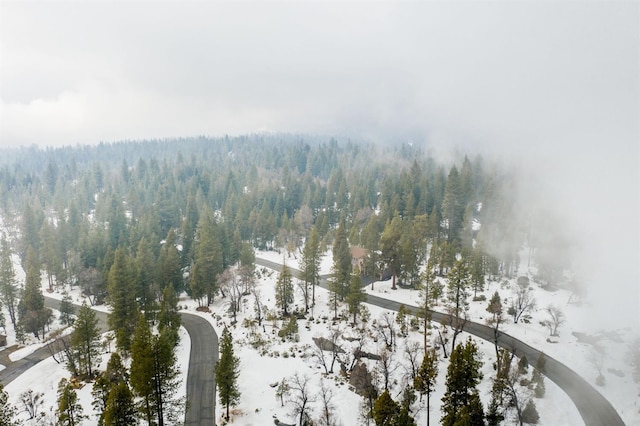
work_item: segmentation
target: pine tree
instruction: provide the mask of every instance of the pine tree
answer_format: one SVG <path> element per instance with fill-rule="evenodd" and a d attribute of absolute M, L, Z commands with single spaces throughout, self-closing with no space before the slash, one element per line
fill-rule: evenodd
<path fill-rule="evenodd" d="M 394 426 L 396 418 L 400 411 L 400 407 L 391 397 L 388 390 L 385 390 L 376 400 L 373 407 L 373 418 L 376 426 Z"/>
<path fill-rule="evenodd" d="M 452 348 L 452 352 L 456 345 L 456 338 L 461 332 L 467 320 L 467 312 L 469 308 L 467 300 L 469 296 L 468 292 L 468 288 L 470 281 L 470 276 L 466 262 L 463 258 L 455 262 L 453 267 L 449 272 L 448 277 L 447 296 L 450 325 L 453 329 Z"/>
<path fill-rule="evenodd" d="M 399 273 L 402 260 L 401 257 L 401 252 L 400 240 L 402 236 L 402 221 L 399 216 L 395 216 L 391 221 L 387 222 L 380 237 L 380 248 L 382 252 L 382 256 L 388 266 L 391 270 L 392 276 L 392 289 L 396 290 L 396 278 L 398 273 Z"/>
<path fill-rule="evenodd" d="M 80 308 L 77 319 L 74 324 L 74 329 L 71 335 L 70 341 L 73 352 L 76 354 L 78 368 L 81 372 L 91 378 L 94 372 L 94 367 L 100 363 L 100 330 L 98 326 L 98 320 L 94 311 L 85 302 Z"/>
<path fill-rule="evenodd" d="M 176 294 L 172 286 L 167 285 L 163 291 L 160 306 L 160 311 L 158 317 L 158 328 L 161 333 L 166 332 L 176 346 L 179 340 L 178 331 L 181 323 L 177 305 L 178 299 Z"/>
<path fill-rule="evenodd" d="M 175 291 L 179 294 L 184 288 L 184 282 L 182 270 L 182 262 L 180 254 L 176 246 L 176 235 L 174 230 L 170 229 L 168 232 L 158 258 L 157 265 L 157 276 L 156 281 L 160 289 L 169 284 L 173 286 Z"/>
<path fill-rule="evenodd" d="M 285 264 L 282 269 L 278 277 L 276 284 L 276 289 L 275 293 L 276 303 L 282 311 L 284 316 L 288 316 L 289 312 L 289 306 L 293 303 L 294 293 L 294 288 L 291 271 Z"/>
<path fill-rule="evenodd" d="M 135 266 L 132 261 L 127 255 L 124 248 L 120 248 L 116 250 L 113 264 L 110 269 L 108 275 L 108 299 L 112 307 L 112 311 L 108 318 L 108 323 L 110 328 L 115 331 L 117 348 L 125 352 L 129 352 L 131 345 L 131 340 L 138 316 L 138 309 L 135 296 L 136 280 Z"/>
<path fill-rule="evenodd" d="M 319 281 L 320 252 L 319 247 L 319 235 L 315 226 L 311 228 L 309 237 L 306 240 L 300 265 L 301 275 L 305 288 L 311 285 L 311 305 L 315 306 L 315 287 Z M 308 295 L 308 291 L 304 291 L 305 295 L 305 312 L 308 312 L 309 304 Z"/>
<path fill-rule="evenodd" d="M 152 342 L 152 335 L 148 325 L 144 317 L 140 316 L 136 326 L 131 345 L 130 385 L 135 395 L 142 399 L 140 406 L 140 410 L 143 414 L 148 424 L 152 424 L 155 412 L 153 405 L 152 397 L 154 390 L 154 384 L 152 379 L 154 368 L 154 358 L 151 350 Z"/>
<path fill-rule="evenodd" d="M 434 390 L 438 373 L 438 360 L 435 348 L 426 351 L 426 352 L 413 383 L 416 390 L 422 395 L 427 394 L 427 426 L 430 424 L 430 395 Z"/>
<path fill-rule="evenodd" d="M 441 409 L 443 413 L 441 424 L 445 426 L 455 426 L 460 419 L 462 407 L 469 407 L 469 413 L 470 418 L 482 418 L 476 409 L 471 417 L 471 403 L 474 403 L 475 395 L 477 396 L 477 386 L 480 382 L 483 376 L 480 370 L 482 363 L 479 358 L 478 348 L 470 338 L 465 344 L 461 344 L 455 347 L 452 351 L 446 377 L 446 391 L 442 401 L 443 403 Z M 474 426 L 484 424 L 482 423 L 469 423 Z"/>
<path fill-rule="evenodd" d="M 56 412 L 58 419 L 58 425 L 63 426 L 73 426 L 81 424 L 82 420 L 86 418 L 83 414 L 83 409 L 78 400 L 77 394 L 71 383 L 64 378 L 62 378 L 58 384 L 57 399 L 58 406 Z"/>
<path fill-rule="evenodd" d="M 531 398 L 527 403 L 525 407 L 522 412 L 522 422 L 530 424 L 538 424 L 540 417 L 534 402 Z"/>
<path fill-rule="evenodd" d="M 238 389 L 239 365 L 239 358 L 234 355 L 233 341 L 231 333 L 225 326 L 220 342 L 220 358 L 215 367 L 215 375 L 216 383 L 221 404 L 226 405 L 226 418 L 229 419 L 229 407 L 234 406 L 240 401 L 240 393 Z"/>
<path fill-rule="evenodd" d="M 138 302 L 139 309 L 143 311 L 147 319 L 152 319 L 156 309 L 156 300 L 159 290 L 156 281 L 156 265 L 153 252 L 150 244 L 144 236 L 138 244 L 136 254 L 135 262 L 138 276 L 136 281 L 138 285 L 136 297 Z"/>
<path fill-rule="evenodd" d="M 114 385 L 111 389 L 108 396 L 104 412 L 104 426 L 130 426 L 136 424 L 137 420 L 136 416 L 136 412 L 133 395 L 127 383 L 123 381 Z"/>
<path fill-rule="evenodd" d="M 126 369 L 122 364 L 121 358 L 117 352 L 113 352 L 108 362 L 105 372 L 99 375 L 96 379 L 93 386 L 92 393 L 93 400 L 92 405 L 95 411 L 99 413 L 98 426 L 104 426 L 104 416 L 109 395 L 113 387 L 119 383 L 128 382 L 128 377 Z"/>
<path fill-rule="evenodd" d="M 0 383 L 0 425 L 7 426 L 19 426 L 20 422 L 15 419 L 18 413 L 16 408 L 9 403 L 8 398 L 8 394 Z"/>
<path fill-rule="evenodd" d="M 349 288 L 349 292 L 347 296 L 347 303 L 349 307 L 349 311 L 353 316 L 353 320 L 354 326 L 356 323 L 356 316 L 360 310 L 360 306 L 367 300 L 367 296 L 363 289 L 362 284 L 362 280 L 361 276 L 356 274 L 351 276 L 350 284 Z"/>
<path fill-rule="evenodd" d="M 190 286 L 193 298 L 200 300 L 206 297 L 206 304 L 209 305 L 213 300 L 213 296 L 218 290 L 217 276 L 223 271 L 223 247 L 221 243 L 221 233 L 211 211 L 207 210 L 200 215 L 196 233 L 195 257 L 192 275 L 190 281 Z"/>
<path fill-rule="evenodd" d="M 12 255 L 9 243 L 3 234 L 0 247 L 0 295 L 9 313 L 9 317 L 15 329 L 17 325 L 17 315 L 16 311 L 18 302 L 18 289 L 16 281 L 16 277 L 11 256 Z"/>
<path fill-rule="evenodd" d="M 26 262 L 26 272 L 25 285 L 23 295 L 18 305 L 19 321 L 21 326 L 25 332 L 33 333 L 36 338 L 44 337 L 46 326 L 49 322 L 52 314 L 50 309 L 44 307 L 44 297 L 41 290 L 41 283 L 40 266 L 35 251 L 30 247 L 28 248 Z"/>
<path fill-rule="evenodd" d="M 74 321 L 72 317 L 74 315 L 75 309 L 72 302 L 72 299 L 68 292 L 65 291 L 59 307 L 60 313 L 60 322 L 65 325 L 72 325 Z"/>

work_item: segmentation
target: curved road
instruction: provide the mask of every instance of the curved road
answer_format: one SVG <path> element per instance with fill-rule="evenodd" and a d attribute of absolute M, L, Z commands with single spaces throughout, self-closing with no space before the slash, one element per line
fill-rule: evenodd
<path fill-rule="evenodd" d="M 624 426 L 624 422 L 609 401 L 605 398 L 585 380 L 571 369 L 555 359 L 545 354 L 546 364 L 542 373 L 561 388 L 571 399 L 576 406 L 586 426 L 619 425 Z M 529 360 L 537 360 L 542 353 L 529 345 L 505 333 L 500 333 L 498 339 L 498 345 L 509 350 L 515 350 L 517 356 L 521 357 L 525 355 Z M 494 342 L 494 335 L 493 328 L 475 322 L 467 321 L 464 328 L 465 331 L 490 342 Z M 366 303 L 392 310 L 398 311 L 401 303 L 368 294 Z M 279 271 L 283 268 L 280 264 L 263 259 L 256 258 L 256 264 Z M 432 320 L 443 323 L 448 319 L 448 315 L 431 310 Z M 321 277 L 320 286 L 327 289 L 327 276 Z M 420 310 L 418 306 L 404 305 L 409 309 L 416 312 Z M 300 271 L 294 268 L 288 267 L 296 277 Z"/>
<path fill-rule="evenodd" d="M 214 367 L 218 357 L 218 338 L 211 324 L 205 319 L 199 316 L 187 313 L 181 313 L 181 325 L 185 327 L 190 337 L 191 345 L 186 395 L 188 404 L 185 414 L 185 425 L 192 426 L 215 425 L 215 392 Z M 5 386 L 34 365 L 50 356 L 50 350 L 45 346 L 22 359 L 12 363 L 0 372 L 0 382 Z M 96 310 L 96 316 L 99 321 L 99 327 L 103 332 L 107 330 L 107 314 Z M 60 301 L 56 299 L 45 297 L 45 304 L 51 308 L 58 309 Z"/>

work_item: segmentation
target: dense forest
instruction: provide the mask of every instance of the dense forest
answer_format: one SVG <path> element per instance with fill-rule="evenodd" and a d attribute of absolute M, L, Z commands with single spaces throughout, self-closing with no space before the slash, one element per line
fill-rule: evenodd
<path fill-rule="evenodd" d="M 386 267 L 398 273 L 403 281 L 413 282 L 428 246 L 441 274 L 451 267 L 456 255 L 463 253 L 475 259 L 482 271 L 510 276 L 518 269 L 518 252 L 530 233 L 529 222 L 517 202 L 517 172 L 485 162 L 481 157 L 462 157 L 454 164 L 442 164 L 413 144 L 379 145 L 295 135 L 260 136 L 215 139 L 201 138 L 166 141 L 130 142 L 49 149 L 25 148 L 4 152 L 0 161 L 0 204 L 4 218 L 16 220 L 19 244 L 15 248 L 24 262 L 29 246 L 36 252 L 53 284 L 74 281 L 89 269 L 98 271 L 103 279 L 90 292 L 101 298 L 106 290 L 106 275 L 119 248 L 135 259 L 141 246 L 150 248 L 153 262 L 170 255 L 171 245 L 178 248 L 179 262 L 170 266 L 165 262 L 156 281 L 173 283 L 176 291 L 190 290 L 189 283 L 182 280 L 198 265 L 198 234 L 213 233 L 218 254 L 215 267 L 219 272 L 238 260 L 243 243 L 259 248 L 300 249 L 313 226 L 326 246 L 331 245 L 338 223 L 343 223 L 351 245 L 364 246 L 370 254 L 365 273 L 373 276 Z M 550 265 L 546 272 L 549 280 L 557 279 L 558 270 Z"/>
<path fill-rule="evenodd" d="M 309 307 L 308 285 L 318 284 L 317 258 L 329 248 L 333 251 L 334 266 L 330 289 L 336 317 L 338 303 L 347 303 L 355 321 L 361 299 L 362 282 L 352 276 L 391 277 L 395 283 L 418 288 L 425 279 L 424 270 L 454 280 L 457 275 L 468 275 L 473 293 L 483 290 L 485 276 L 515 278 L 524 246 L 539 266 L 539 281 L 554 285 L 562 275 L 563 259 L 546 249 L 542 231 L 533 232 L 532 220 L 518 200 L 519 180 L 517 171 L 476 157 L 461 155 L 449 164 L 432 157 L 427 149 L 408 143 L 383 145 L 299 135 L 256 135 L 236 137 L 130 142 L 46 149 L 26 148 L 5 151 L 0 158 L 0 207 L 7 235 L 2 235 L 3 264 L 9 262 L 10 252 L 18 255 L 26 274 L 25 284 L 17 283 L 7 263 L 0 272 L 0 294 L 18 336 L 44 336 L 52 312 L 44 307 L 40 286 L 40 271 L 44 271 L 50 291 L 78 286 L 91 304 L 110 303 L 112 310 L 109 319 L 119 353 L 132 358 L 130 373 L 133 393 L 148 403 L 140 411 L 149 423 L 166 416 L 164 404 L 174 376 L 172 348 L 177 344 L 177 295 L 185 291 L 205 309 L 220 294 L 239 300 L 226 283 L 225 271 L 236 265 L 249 266 L 246 279 L 253 269 L 253 248 L 300 253 L 306 311 Z M 70 355 L 68 365 L 74 375 L 94 376 L 94 344 L 89 344 L 86 351 Z M 276 287 L 276 302 L 286 317 L 293 293 L 290 276 L 283 272 Z M 165 367 L 168 378 L 155 392 L 144 387 L 150 380 L 149 352 Z M 96 390 L 105 417 L 109 413 L 107 396 L 118 391 L 102 375 Z M 87 325 L 81 339 L 97 339 L 96 321 L 87 307 L 76 320 Z M 353 271 L 349 246 L 361 246 L 366 254 L 358 271 Z M 122 370 L 117 353 L 109 374 Z M 460 329 L 455 329 L 452 351 Z M 62 396 L 69 384 L 61 383 Z"/>

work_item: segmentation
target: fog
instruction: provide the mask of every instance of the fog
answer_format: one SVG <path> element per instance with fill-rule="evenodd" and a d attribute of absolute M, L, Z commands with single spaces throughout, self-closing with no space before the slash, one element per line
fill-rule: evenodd
<path fill-rule="evenodd" d="M 1 2 L 0 9 L 0 146 L 31 145 L 52 146 L 126 139 L 280 131 L 352 136 L 382 142 L 410 140 L 421 142 L 443 156 L 452 150 L 478 153 L 519 166 L 528 179 L 522 194 L 523 205 L 532 211 L 549 210 L 560 219 L 554 225 L 575 243 L 574 263 L 593 300 L 598 301 L 589 312 L 611 324 L 640 324 L 639 98 L 639 5 L 632 2 L 435 2 L 420 3 L 214 2 L 81 2 Z"/>

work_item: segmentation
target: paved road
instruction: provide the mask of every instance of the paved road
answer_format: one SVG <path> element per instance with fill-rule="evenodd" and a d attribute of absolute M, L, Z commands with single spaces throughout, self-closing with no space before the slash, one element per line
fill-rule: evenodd
<path fill-rule="evenodd" d="M 207 426 L 214 425 L 215 407 L 215 394 L 214 367 L 218 357 L 218 338 L 211 324 L 202 317 L 187 313 L 181 313 L 181 323 L 190 335 L 191 347 L 189 363 L 189 370 L 187 374 L 187 394 L 188 408 L 185 413 L 185 425 L 192 426 Z M 12 363 L 0 372 L 0 382 L 5 386 L 34 365 L 50 356 L 50 350 L 45 346 L 24 358 Z M 107 331 L 107 313 L 95 310 L 101 331 Z M 45 305 L 58 310 L 60 302 L 56 299 L 45 297 Z"/>
<path fill-rule="evenodd" d="M 615 409 L 601 394 L 579 375 L 569 368 L 555 359 L 545 354 L 546 362 L 543 374 L 560 387 L 571 399 L 576 406 L 586 426 L 609 426 L 620 425 L 624 426 L 624 423 Z M 507 349 L 516 351 L 517 356 L 525 355 L 530 362 L 537 360 L 541 352 L 521 341 L 505 333 L 500 333 L 498 340 L 499 346 Z M 482 324 L 468 321 L 464 327 L 464 331 L 493 343 L 494 339 L 494 333 L 492 328 Z M 367 303 L 395 311 L 399 309 L 400 303 L 372 295 L 367 295 Z M 263 259 L 256 258 L 256 264 L 280 271 L 282 267 L 280 264 Z M 431 310 L 432 320 L 443 323 L 448 319 L 448 315 Z M 326 288 L 327 283 L 326 277 L 321 277 L 320 286 Z M 417 312 L 420 310 L 417 306 L 405 305 L 405 307 Z M 290 267 L 294 276 L 298 276 L 299 270 Z"/>

